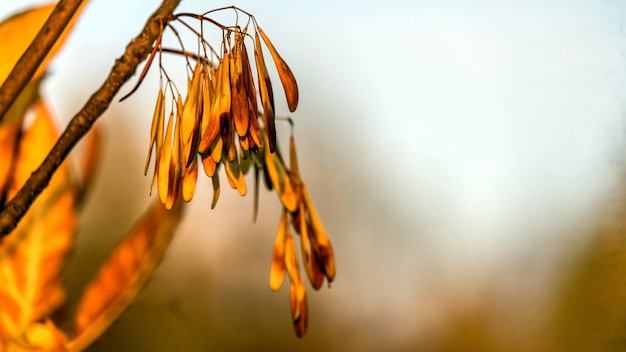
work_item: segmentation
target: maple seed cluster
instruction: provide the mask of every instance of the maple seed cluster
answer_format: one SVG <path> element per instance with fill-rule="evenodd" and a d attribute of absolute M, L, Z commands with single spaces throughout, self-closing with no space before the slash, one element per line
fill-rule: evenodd
<path fill-rule="evenodd" d="M 301 238 L 301 257 L 312 287 L 317 290 L 321 287 L 325 277 L 329 283 L 335 278 L 335 266 L 332 246 L 311 201 L 307 190 L 300 178 L 296 157 L 293 133 L 290 138 L 290 166 L 285 165 L 276 141 L 274 96 L 261 45 L 262 41 L 271 55 L 284 90 L 288 107 L 291 112 L 295 111 L 298 103 L 298 87 L 293 73 L 251 15 L 247 14 L 255 27 L 254 38 L 248 32 L 248 24 L 242 30 L 239 26 L 225 27 L 205 15 L 182 14 L 173 16 L 163 27 L 173 29 L 171 21 L 185 17 L 189 17 L 218 26 L 222 31 L 221 56 L 202 37 L 203 30 L 193 32 L 199 37 L 198 54 L 192 56 L 196 65 L 187 64 L 191 73 L 187 83 L 187 94 L 184 100 L 161 65 L 161 81 L 166 75 L 167 84 L 159 89 L 150 132 L 150 145 L 145 167 L 146 174 L 154 148 L 156 159 L 151 190 L 156 182 L 159 198 L 167 209 L 172 209 L 180 195 L 187 202 L 194 196 L 200 162 L 206 175 L 212 179 L 213 191 L 212 209 L 216 205 L 220 192 L 219 167 L 223 166 L 229 185 L 243 196 L 248 192 L 244 176 L 253 167 L 255 176 L 254 219 L 257 215 L 259 179 L 263 173 L 267 188 L 275 190 L 283 206 L 283 210 L 275 242 L 270 275 L 270 289 L 279 290 L 286 272 L 290 280 L 290 298 L 292 318 L 297 337 L 306 333 L 308 313 L 305 285 L 300 275 L 293 237 L 289 230 L 290 225 Z M 157 52 L 161 63 L 161 52 L 176 52 L 189 57 L 187 52 L 162 48 L 160 37 L 146 66 L 148 67 Z M 254 44 L 254 56 L 257 78 L 255 83 L 245 40 L 251 38 Z M 166 124 L 166 92 L 171 92 L 171 107 Z M 258 108 L 257 87 L 262 109 Z M 210 59 L 206 52 L 212 52 Z"/>

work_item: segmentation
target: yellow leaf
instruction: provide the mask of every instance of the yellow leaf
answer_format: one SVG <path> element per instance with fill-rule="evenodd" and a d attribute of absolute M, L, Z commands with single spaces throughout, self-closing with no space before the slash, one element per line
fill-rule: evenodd
<path fill-rule="evenodd" d="M 179 202 L 171 211 L 167 211 L 161 203 L 155 201 L 135 226 L 116 248 L 87 288 L 79 302 L 75 318 L 75 329 L 68 345 L 71 350 L 82 350 L 96 340 L 132 302 L 153 272 L 162 258 L 183 215 L 184 204 Z"/>
<path fill-rule="evenodd" d="M 0 82 L 4 82 L 14 66 L 42 27 L 45 22 L 56 5 L 56 1 L 52 3 L 32 8 L 16 14 L 3 21 L 0 25 L 0 38 L 2 38 L 2 59 L 0 63 Z M 46 57 L 33 77 L 33 80 L 37 80 L 45 71 L 50 61 L 62 46 L 84 6 L 89 1 L 84 1 L 83 4 L 76 12 L 73 18 Z"/>
<path fill-rule="evenodd" d="M 7 185 L 10 179 L 11 170 L 13 169 L 17 150 L 17 140 L 21 127 L 21 121 L 5 121 L 0 124 L 0 160 L 3 160 L 0 163 L 0 204 L 4 204 L 4 196 Z"/>
<path fill-rule="evenodd" d="M 16 98 L 2 119 L 2 123 L 8 122 L 21 124 L 27 111 L 40 97 L 39 89 L 43 78 L 43 77 L 28 82 L 22 91 Z"/>
<path fill-rule="evenodd" d="M 82 182 L 81 182 L 80 187 L 77 191 L 77 202 L 79 206 L 81 205 L 89 191 L 96 176 L 96 170 L 97 172 L 100 158 L 102 141 L 101 130 L 98 124 L 95 124 L 82 141 L 86 144 L 80 164 L 81 173 L 80 174 Z"/>
<path fill-rule="evenodd" d="M 257 27 L 258 33 L 260 34 L 264 42 L 270 51 L 284 89 L 289 109 L 292 113 L 296 110 L 298 103 L 298 87 L 294 75 L 286 63 L 279 54 L 267 36 L 258 25 Z"/>
<path fill-rule="evenodd" d="M 14 231 L 2 240 L 0 247 L 0 338 L 15 336 L 23 333 L 31 323 L 51 313 L 63 302 L 65 295 L 59 275 L 72 244 L 76 225 L 75 202 L 75 189 L 71 181 L 68 167 L 65 162 L 53 176 L 48 186 L 37 199 Z M 56 140 L 58 135 L 47 108 L 40 101 L 35 107 L 35 119 L 26 131 L 20 141 L 18 158 L 9 190 L 9 196 L 14 195 L 47 154 Z"/>
<path fill-rule="evenodd" d="M 47 319 L 42 323 L 39 322 L 31 324 L 23 334 L 13 338 L 0 341 L 0 350 L 4 352 L 64 352 L 68 351 L 67 346 L 67 341 L 65 336 L 52 321 Z"/>

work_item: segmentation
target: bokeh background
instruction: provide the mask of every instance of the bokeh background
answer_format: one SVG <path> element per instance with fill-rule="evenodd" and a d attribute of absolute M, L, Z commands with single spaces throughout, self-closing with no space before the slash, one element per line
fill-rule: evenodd
<path fill-rule="evenodd" d="M 225 188 L 216 210 L 209 210 L 212 193 L 208 179 L 200 185 L 186 218 L 162 264 L 141 296 L 90 350 L 201 351 L 279 350 L 374 351 L 492 351 L 626 350 L 626 240 L 622 231 L 626 96 L 626 2 L 616 0 L 488 1 L 332 1 L 298 2 L 281 0 L 225 2 L 184 0 L 178 12 L 201 12 L 232 3 L 254 14 L 298 79 L 301 101 L 293 117 L 302 175 L 334 244 L 339 275 L 331 288 L 309 293 L 310 331 L 301 341 L 294 336 L 289 318 L 288 289 L 272 294 L 267 285 L 273 240 L 281 210 L 274 193 L 262 193 L 259 220 L 252 224 L 252 199 Z M 100 171 L 82 219 L 76 251 L 65 273 L 71 300 L 77 298 L 88 279 L 149 202 L 150 177 L 142 174 L 158 80 L 153 69 L 139 91 L 123 103 L 114 103 L 99 123 L 105 137 Z M 62 123 L 70 119 L 105 78 L 114 62 L 160 1 L 91 0 L 67 45 L 52 65 L 43 93 Z M 42 1 L 0 2 L 2 17 Z M 185 82 L 182 64 L 168 70 Z M 277 97 L 278 114 L 288 112 L 281 94 Z M 278 132 L 288 137 L 288 124 L 282 124 Z"/>

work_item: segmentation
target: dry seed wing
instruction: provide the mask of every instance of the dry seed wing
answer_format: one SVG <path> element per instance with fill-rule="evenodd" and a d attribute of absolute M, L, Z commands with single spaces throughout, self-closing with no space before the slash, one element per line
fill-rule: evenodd
<path fill-rule="evenodd" d="M 296 110 L 298 103 L 298 89 L 296 80 L 291 70 L 279 54 L 267 36 L 258 25 L 257 27 L 258 32 L 261 36 L 265 44 L 269 49 L 278 72 L 279 77 L 283 86 L 289 109 L 292 113 Z"/>

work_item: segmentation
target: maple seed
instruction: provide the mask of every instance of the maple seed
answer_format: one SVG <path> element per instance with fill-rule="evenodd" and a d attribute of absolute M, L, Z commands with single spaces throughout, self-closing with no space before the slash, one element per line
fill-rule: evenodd
<path fill-rule="evenodd" d="M 265 44 L 269 49 L 276 67 L 284 89 L 288 105 L 290 112 L 294 112 L 296 110 L 298 103 L 298 87 L 294 75 L 286 63 L 279 54 L 267 36 L 258 25 L 257 27 L 258 33 L 260 34 Z"/>
<path fill-rule="evenodd" d="M 255 49 L 254 53 L 257 70 L 259 89 L 264 112 L 263 117 L 264 122 L 267 135 L 267 140 L 269 144 L 269 150 L 273 153 L 276 148 L 276 141 L 274 105 L 273 95 L 271 83 L 264 60 L 259 38 L 258 33 L 255 33 Z"/>
<path fill-rule="evenodd" d="M 281 287 L 284 280 L 285 272 L 285 241 L 288 224 L 287 211 L 283 209 L 278 231 L 275 240 L 271 267 L 270 272 L 270 277 L 269 286 L 272 291 L 277 291 Z"/>
<path fill-rule="evenodd" d="M 250 169 L 254 168 L 254 187 L 253 220 L 257 219 L 259 198 L 259 179 L 262 173 L 268 190 L 275 191 L 283 207 L 281 218 L 275 240 L 269 279 L 270 290 L 276 291 L 281 287 L 286 275 L 289 280 L 290 307 L 293 326 L 298 337 L 305 335 L 308 322 L 307 294 L 300 268 L 301 263 L 314 290 L 320 289 L 324 281 L 334 281 L 336 271 L 333 249 L 300 176 L 293 130 L 289 142 L 289 160 L 283 159 L 277 141 L 275 121 L 276 114 L 273 90 L 263 52 L 263 44 L 269 50 L 283 87 L 289 111 L 297 109 L 299 94 L 296 80 L 291 70 L 253 17 L 251 18 L 256 29 L 253 39 L 256 83 L 245 41 L 249 37 L 247 24 L 242 30 L 238 25 L 223 27 L 215 23 L 222 31 L 221 51 L 215 51 L 202 35 L 202 30 L 194 33 L 199 36 L 198 54 L 193 55 L 195 64 L 187 81 L 187 95 L 183 98 L 163 68 L 160 54 L 163 50 L 160 38 L 156 43 L 150 58 L 158 58 L 161 74 L 167 81 L 165 85 L 161 83 L 154 112 L 150 134 L 150 143 L 145 169 L 146 173 L 154 147 L 156 158 L 153 186 L 156 180 L 159 197 L 166 209 L 173 209 L 180 196 L 185 202 L 194 198 L 200 161 L 206 175 L 211 178 L 213 189 L 211 208 L 216 207 L 221 191 L 219 169 L 223 167 L 227 183 L 242 196 L 247 194 L 245 175 Z M 166 95 L 169 91 L 172 95 L 170 116 L 165 127 Z M 300 237 L 300 252 L 302 263 L 298 262 L 295 240 Z M 172 22 L 180 16 L 196 16 L 188 14 L 172 16 Z M 209 12 L 199 16 L 203 22 Z M 190 57 L 182 47 L 180 53 Z"/>
<path fill-rule="evenodd" d="M 215 112 L 219 97 L 217 91 L 218 87 L 217 86 L 218 79 L 212 79 L 211 71 L 215 72 L 211 67 L 204 77 L 203 106 L 202 114 L 201 133 L 202 134 L 198 151 L 202 153 L 206 152 L 214 142 L 219 132 L 219 115 Z"/>
<path fill-rule="evenodd" d="M 235 42 L 231 51 L 230 62 L 230 76 L 232 92 L 231 109 L 232 115 L 238 136 L 242 137 L 247 134 L 249 125 L 249 109 L 248 92 L 245 87 L 245 81 L 244 70 L 243 66 L 244 62 L 242 57 L 243 35 L 237 30 L 235 33 Z"/>

